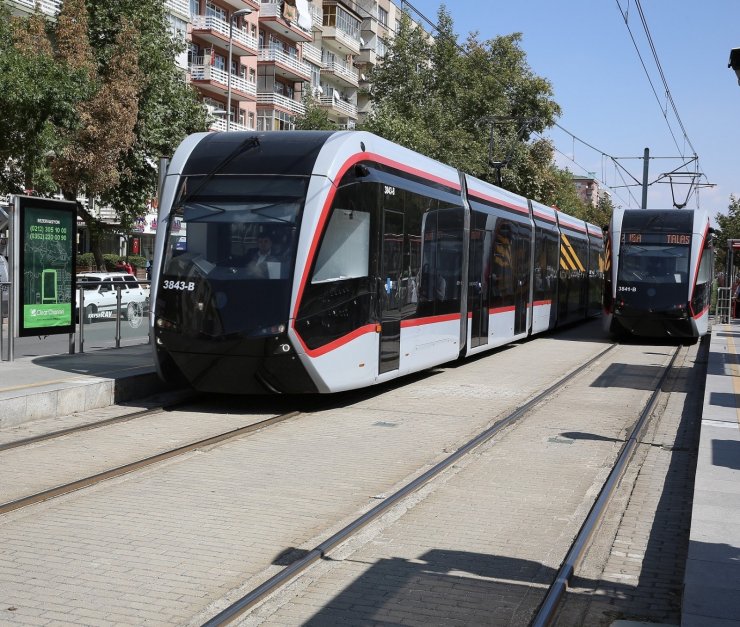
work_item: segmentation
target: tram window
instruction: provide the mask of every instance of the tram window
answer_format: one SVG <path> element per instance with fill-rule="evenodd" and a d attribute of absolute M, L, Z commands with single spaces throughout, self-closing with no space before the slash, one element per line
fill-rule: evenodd
<path fill-rule="evenodd" d="M 322 241 L 312 279 L 312 283 L 317 283 L 369 276 L 368 272 L 370 237 L 370 213 L 338 207 L 335 206 Z"/>

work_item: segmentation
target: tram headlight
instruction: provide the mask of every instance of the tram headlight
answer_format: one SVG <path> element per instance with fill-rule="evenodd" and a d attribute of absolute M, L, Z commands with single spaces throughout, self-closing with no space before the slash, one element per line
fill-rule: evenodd
<path fill-rule="evenodd" d="M 159 329 L 173 330 L 176 326 L 175 323 L 162 317 L 157 317 L 155 322 L 155 326 Z"/>

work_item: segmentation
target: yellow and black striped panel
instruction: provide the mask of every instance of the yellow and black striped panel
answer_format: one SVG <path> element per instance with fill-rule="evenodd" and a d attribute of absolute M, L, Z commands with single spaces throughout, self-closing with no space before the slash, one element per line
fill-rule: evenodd
<path fill-rule="evenodd" d="M 561 252 L 560 259 L 560 265 L 562 269 L 568 270 L 585 272 L 585 268 L 565 234 L 562 234 Z"/>

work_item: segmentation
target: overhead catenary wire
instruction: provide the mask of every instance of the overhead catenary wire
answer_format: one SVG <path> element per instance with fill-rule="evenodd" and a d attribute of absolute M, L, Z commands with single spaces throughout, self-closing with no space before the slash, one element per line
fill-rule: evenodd
<path fill-rule="evenodd" d="M 685 141 L 691 149 L 697 165 L 695 176 L 699 176 L 698 157 L 681 118 L 669 87 L 641 5 L 640 0 L 635 0 L 635 3 L 666 93 L 666 97 L 677 120 Z M 616 157 L 596 148 L 588 142 L 579 138 L 556 122 L 553 124 L 572 137 L 575 146 L 575 141 L 579 142 L 601 154 L 602 158 L 609 158 L 615 165 L 615 172 L 618 172 L 624 187 L 628 189 L 630 197 L 634 197 L 622 172 L 629 176 L 634 182 L 634 186 L 642 186 L 641 182 L 617 161 L 617 159 L 627 159 L 623 157 Z M 412 12 L 419 20 L 419 25 L 423 28 L 422 23 L 427 25 L 432 33 L 440 34 L 438 25 L 425 15 L 408 0 L 393 0 L 394 4 L 408 16 Z M 660 107 L 660 98 L 641 53 L 629 23 L 629 14 L 622 7 L 620 0 L 616 0 L 618 6 L 626 25 L 631 38 L 656 100 Z M 668 127 L 669 132 L 682 159 L 686 159 L 668 119 L 667 111 L 661 106 L 661 111 Z M 395 35 L 399 34 L 387 24 L 381 22 L 365 8 L 358 5 L 355 0 L 351 3 L 374 21 L 381 25 Z M 569 157 L 555 146 L 553 141 L 553 148 L 559 153 L 587 172 L 589 170 Z M 454 45 L 462 53 L 467 55 L 468 51 L 455 38 Z M 611 186 L 602 179 L 602 183 L 621 199 L 615 191 L 618 186 Z M 648 185 L 661 181 L 660 177 Z M 666 157 L 667 160 L 675 157 Z"/>

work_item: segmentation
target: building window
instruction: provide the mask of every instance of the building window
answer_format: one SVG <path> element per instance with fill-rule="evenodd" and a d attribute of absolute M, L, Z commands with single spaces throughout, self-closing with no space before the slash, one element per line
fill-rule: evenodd
<path fill-rule="evenodd" d="M 310 63 L 311 70 L 311 85 L 314 87 L 318 87 L 320 84 L 320 67 Z"/>
<path fill-rule="evenodd" d="M 360 34 L 360 22 L 340 7 L 336 7 L 336 27 L 345 32 L 354 39 L 359 39 Z"/>
<path fill-rule="evenodd" d="M 204 61 L 201 51 L 198 44 L 192 43 L 188 43 L 188 61 L 189 65 L 203 65 Z"/>
<path fill-rule="evenodd" d="M 323 5 L 323 26 L 334 27 L 336 26 L 336 5 Z"/>
<path fill-rule="evenodd" d="M 388 13 L 386 10 L 379 6 L 378 9 L 378 22 L 382 25 L 387 27 L 388 23 Z"/>
<path fill-rule="evenodd" d="M 376 46 L 376 52 L 379 57 L 384 57 L 386 53 L 386 43 L 382 38 L 378 37 L 377 39 Z"/>
<path fill-rule="evenodd" d="M 221 20 L 225 22 L 227 18 L 225 9 L 219 7 L 211 2 L 207 0 L 206 5 L 206 17 L 213 17 Z"/>
<path fill-rule="evenodd" d="M 255 69 L 250 67 L 249 70 L 249 75 L 248 79 L 250 83 L 256 83 L 256 73 Z"/>
<path fill-rule="evenodd" d="M 225 71 L 226 67 L 226 61 L 225 57 L 217 54 L 215 54 L 213 58 L 213 66 L 220 70 Z"/>
<path fill-rule="evenodd" d="M 250 130 L 254 130 L 255 128 L 255 115 L 253 112 L 249 112 L 248 115 L 248 129 Z"/>
<path fill-rule="evenodd" d="M 192 16 L 196 16 L 200 14 L 200 11 L 199 0 L 190 0 L 190 11 Z"/>

